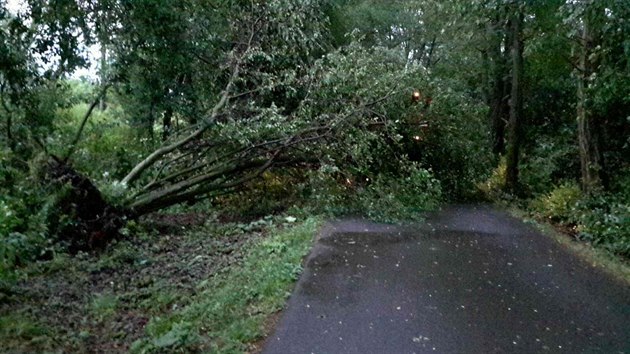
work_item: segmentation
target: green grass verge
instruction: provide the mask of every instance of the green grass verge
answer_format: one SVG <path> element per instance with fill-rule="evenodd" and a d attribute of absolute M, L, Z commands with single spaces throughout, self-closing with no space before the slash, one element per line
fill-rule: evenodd
<path fill-rule="evenodd" d="M 512 215 L 535 227 L 542 233 L 552 238 L 566 249 L 580 258 L 592 266 L 601 270 L 612 277 L 630 286 L 630 264 L 627 260 L 604 249 L 595 247 L 587 242 L 580 241 L 566 234 L 563 234 L 546 221 L 542 221 L 535 219 L 527 212 L 512 206 L 513 207 L 507 207 L 507 211 Z"/>
<path fill-rule="evenodd" d="M 266 335 L 264 325 L 267 319 L 282 308 L 302 270 L 302 260 L 309 250 L 320 223 L 320 219 L 310 218 L 303 222 L 277 232 L 259 242 L 249 245 L 242 262 L 211 278 L 198 284 L 198 291 L 190 300 L 186 306 L 165 317 L 153 317 L 147 326 L 147 336 L 135 342 L 130 351 L 134 353 L 177 352 L 241 353 L 248 351 L 252 343 Z"/>

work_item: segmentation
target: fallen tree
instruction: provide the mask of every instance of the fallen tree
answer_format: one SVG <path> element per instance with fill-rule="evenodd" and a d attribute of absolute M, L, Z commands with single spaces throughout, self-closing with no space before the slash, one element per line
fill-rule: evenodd
<path fill-rule="evenodd" d="M 117 61 L 80 123 L 60 158 L 51 153 L 47 161 L 46 181 L 60 189 L 68 189 L 59 202 L 58 211 L 72 220 L 56 230 L 74 251 L 102 246 L 118 235 L 118 231 L 128 220 L 181 203 L 189 204 L 235 191 L 272 168 L 311 166 L 320 162 L 370 165 L 370 159 L 364 156 L 369 144 L 379 141 L 382 146 L 395 145 L 399 138 L 395 132 L 406 120 L 388 116 L 391 111 L 404 116 L 410 88 L 417 79 L 422 67 L 409 65 L 406 56 L 395 49 L 379 48 L 367 49 L 355 43 L 335 51 L 319 42 L 326 37 L 322 8 L 310 1 L 287 0 L 276 2 L 252 2 L 245 5 L 229 4 L 220 9 L 174 7 L 172 11 L 182 11 L 193 17 L 182 16 L 183 28 L 193 45 L 174 52 L 157 52 L 156 46 L 168 43 L 175 46 L 177 39 L 148 44 L 149 39 L 127 34 L 146 18 L 136 18 L 141 11 L 126 3 L 117 4 L 109 14 L 110 28 L 115 34 L 107 42 Z M 177 57 L 183 71 L 151 92 L 168 93 L 162 98 L 172 103 L 164 109 L 165 125 L 169 130 L 158 147 L 137 160 L 122 179 L 109 182 L 116 185 L 117 196 L 106 195 L 85 175 L 73 168 L 73 157 L 82 141 L 82 135 L 93 111 L 109 90 L 121 90 L 138 81 L 131 76 L 132 69 L 152 76 L 146 62 L 167 60 L 166 55 Z M 207 37 L 204 24 L 211 17 L 224 25 L 214 37 Z M 182 85 L 196 85 L 194 99 Z M 37 142 L 47 151 L 44 138 Z M 162 67 L 165 78 L 171 72 Z M 182 102 L 172 104 L 177 95 Z M 194 103 L 194 110 L 183 107 Z M 175 118 L 183 124 L 173 125 Z M 150 102 L 151 109 L 160 105 Z"/>

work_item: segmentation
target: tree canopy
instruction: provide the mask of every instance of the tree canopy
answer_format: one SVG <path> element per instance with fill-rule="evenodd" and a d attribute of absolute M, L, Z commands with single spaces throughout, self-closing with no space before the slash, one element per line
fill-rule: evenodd
<path fill-rule="evenodd" d="M 245 191 L 270 172 L 295 171 L 337 184 L 336 193 L 374 187 L 381 181 L 426 172 L 448 199 L 472 198 L 482 190 L 534 198 L 569 180 L 579 181 L 585 194 L 618 193 L 627 188 L 629 145 L 630 83 L 629 5 L 622 0 L 578 1 L 421 0 L 384 2 L 368 0 L 178 1 L 80 1 L 28 0 L 17 13 L 9 11 L 4 0 L 0 13 L 0 77 L 3 178 L 8 183 L 27 175 L 49 194 L 78 227 L 81 248 L 91 242 L 97 230 L 113 237 L 127 220 L 182 203 L 191 204 Z M 3 203 L 13 210 L 40 201 L 11 189 Z M 76 79 L 77 68 L 95 67 L 92 77 Z M 81 211 L 88 200 L 99 200 L 85 216 Z M 317 185 L 313 179 L 303 177 L 301 183 Z M 57 196 L 69 184 L 74 191 Z M 64 227 L 56 220 L 49 231 Z"/>

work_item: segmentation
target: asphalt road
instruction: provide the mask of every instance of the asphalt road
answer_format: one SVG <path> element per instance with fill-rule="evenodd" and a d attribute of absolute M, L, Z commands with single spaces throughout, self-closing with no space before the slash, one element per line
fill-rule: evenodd
<path fill-rule="evenodd" d="M 518 220 L 488 207 L 458 206 L 430 215 L 423 225 L 396 227 L 351 220 L 335 222 L 324 228 L 306 261 L 305 268 L 274 334 L 267 339 L 263 353 L 568 353 L 630 353 L 630 287 L 615 280 L 566 251 L 554 241 Z"/>

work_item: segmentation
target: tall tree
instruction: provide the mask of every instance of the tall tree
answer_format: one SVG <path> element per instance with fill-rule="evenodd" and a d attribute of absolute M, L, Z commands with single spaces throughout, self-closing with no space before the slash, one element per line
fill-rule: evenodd
<path fill-rule="evenodd" d="M 490 108 L 489 113 L 492 126 L 492 149 L 495 154 L 505 154 L 505 127 L 510 115 L 509 100 L 511 88 L 511 72 L 510 63 L 512 43 L 508 35 L 511 33 L 511 23 L 509 18 L 507 17 L 508 9 L 506 5 L 495 4 L 492 8 L 491 19 L 486 23 L 487 43 L 487 48 L 485 52 L 488 56 L 490 67 L 491 78 L 489 83 L 491 87 L 490 91 L 489 104 Z"/>
<path fill-rule="evenodd" d="M 570 25 L 570 33 L 576 44 L 577 103 L 576 107 L 577 123 L 577 134 L 580 158 L 582 187 L 585 192 L 592 193 L 608 186 L 610 177 L 607 171 L 613 167 L 622 167 L 628 164 L 627 136 L 629 128 L 625 119 L 630 113 L 630 91 L 629 87 L 630 77 L 630 48 L 628 38 L 630 31 L 630 5 L 627 1 L 605 0 L 597 1 L 583 0 L 569 3 L 565 6 L 568 10 L 565 22 Z"/>
<path fill-rule="evenodd" d="M 511 50 L 512 79 L 511 81 L 509 122 L 507 127 L 508 131 L 507 151 L 506 152 L 506 179 L 505 184 L 508 191 L 515 192 L 518 186 L 519 160 L 520 147 L 522 138 L 522 129 L 523 119 L 522 115 L 523 107 L 523 77 L 524 69 L 523 48 L 524 44 L 523 37 L 524 5 L 519 2 L 514 2 L 510 4 L 511 30 L 510 37 L 512 41 Z"/>
<path fill-rule="evenodd" d="M 587 16 L 582 21 L 582 26 L 580 40 L 580 52 L 579 57 L 577 95 L 577 115 L 578 137 L 581 167 L 582 185 L 583 190 L 589 194 L 602 188 L 602 180 L 601 175 L 602 169 L 598 135 L 599 127 L 599 123 L 588 104 L 589 96 L 587 92 L 590 79 L 596 65 L 593 61 L 592 51 L 594 47 L 594 42 L 591 32 L 591 25 Z"/>

